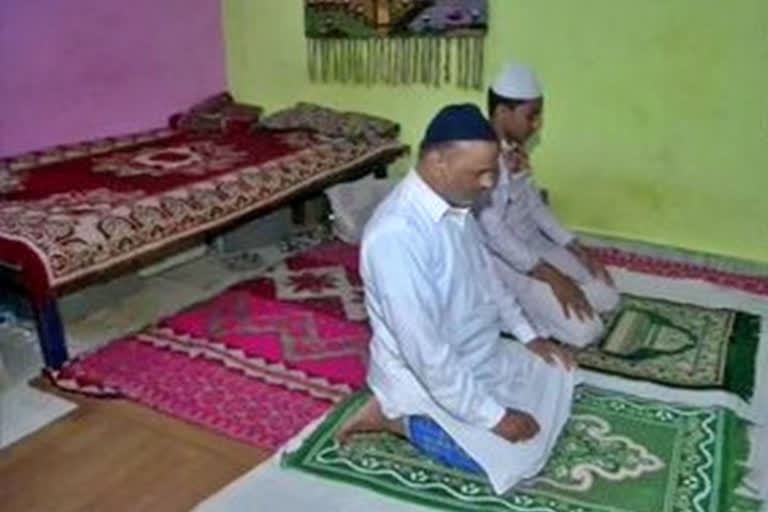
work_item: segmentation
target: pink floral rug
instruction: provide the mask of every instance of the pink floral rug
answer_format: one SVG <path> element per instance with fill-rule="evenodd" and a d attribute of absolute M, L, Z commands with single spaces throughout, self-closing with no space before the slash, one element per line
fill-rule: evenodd
<path fill-rule="evenodd" d="M 361 286 L 357 270 L 357 248 L 338 242 L 331 242 L 288 259 L 259 278 L 237 284 L 212 299 L 166 319 L 136 334 L 112 342 L 99 350 L 73 360 L 61 370 L 50 375 L 60 388 L 96 395 L 126 397 L 171 415 L 273 451 L 334 404 L 364 384 L 369 331 L 363 306 Z"/>

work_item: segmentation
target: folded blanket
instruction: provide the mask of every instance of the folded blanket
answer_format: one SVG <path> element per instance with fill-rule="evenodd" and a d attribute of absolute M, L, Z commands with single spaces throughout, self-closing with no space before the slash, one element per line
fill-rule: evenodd
<path fill-rule="evenodd" d="M 174 114 L 168 121 L 171 128 L 201 133 L 243 133 L 252 130 L 256 125 L 262 112 L 261 107 L 235 102 L 229 92 L 224 92 L 211 96 L 196 104 L 186 111 Z"/>
<path fill-rule="evenodd" d="M 323 134 L 332 137 L 341 137 L 353 140 L 361 140 L 372 143 L 387 139 L 395 138 L 399 133 L 399 125 L 391 120 L 367 114 L 356 112 L 344 112 L 310 103 L 300 102 L 294 106 L 274 113 L 262 119 L 260 123 L 261 127 L 272 130 L 284 131 L 299 130 L 306 130 Z"/>

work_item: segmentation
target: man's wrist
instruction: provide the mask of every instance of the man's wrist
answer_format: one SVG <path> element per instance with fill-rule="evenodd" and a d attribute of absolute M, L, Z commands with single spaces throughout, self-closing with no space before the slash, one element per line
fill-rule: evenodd
<path fill-rule="evenodd" d="M 573 240 L 569 242 L 566 246 L 566 248 L 575 254 L 581 254 L 585 251 L 584 250 L 583 246 L 579 243 L 578 239 L 574 238 Z"/>
<path fill-rule="evenodd" d="M 530 324 L 521 324 L 517 325 L 513 333 L 520 342 L 525 345 L 542 337 Z"/>
<path fill-rule="evenodd" d="M 482 427 L 493 431 L 498 427 L 507 415 L 507 409 L 504 407 L 494 402 L 493 404 L 488 404 L 483 412 L 484 419 Z"/>
<path fill-rule="evenodd" d="M 542 260 L 529 274 L 532 277 L 540 281 L 553 285 L 559 281 L 564 276 L 557 268 Z"/>
<path fill-rule="evenodd" d="M 528 273 L 529 276 L 540 280 L 546 280 L 550 272 L 549 265 L 545 262 L 543 260 L 539 260 L 536 264 Z"/>

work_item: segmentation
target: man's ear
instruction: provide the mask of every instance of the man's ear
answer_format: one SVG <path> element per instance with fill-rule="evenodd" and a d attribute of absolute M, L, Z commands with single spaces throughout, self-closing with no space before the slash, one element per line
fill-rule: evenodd
<path fill-rule="evenodd" d="M 450 165 L 453 159 L 457 157 L 457 153 L 456 148 L 458 144 L 454 143 L 452 144 L 448 144 L 436 151 L 436 168 L 439 173 L 444 176 L 450 173 Z"/>
<path fill-rule="evenodd" d="M 446 152 L 446 148 L 437 148 L 428 152 L 424 157 L 424 162 L 426 166 L 433 170 L 438 171 L 443 171 L 447 163 Z"/>
<path fill-rule="evenodd" d="M 505 104 L 500 104 L 497 108 L 497 114 L 500 119 L 505 119 L 513 115 L 515 111 L 521 105 L 516 105 L 513 107 L 509 105 Z"/>

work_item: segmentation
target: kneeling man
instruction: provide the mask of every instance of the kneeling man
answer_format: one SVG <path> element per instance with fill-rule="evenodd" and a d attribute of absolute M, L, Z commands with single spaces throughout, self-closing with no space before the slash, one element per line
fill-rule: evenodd
<path fill-rule="evenodd" d="M 386 430 L 407 437 L 415 446 L 445 464 L 468 471 L 487 474 L 496 492 L 502 493 L 521 480 L 533 477 L 542 469 L 569 415 L 575 381 L 572 356 L 558 345 L 538 336 L 522 313 L 514 297 L 502 290 L 491 274 L 491 263 L 470 209 L 478 199 L 494 187 L 498 173 L 499 146 L 494 130 L 475 105 L 454 105 L 442 109 L 429 124 L 420 149 L 418 164 L 379 206 L 365 229 L 360 258 L 368 312 L 373 328 L 368 382 L 374 397 L 339 430 L 340 441 L 357 432 Z M 520 342 L 501 337 L 501 331 L 514 333 Z"/>

